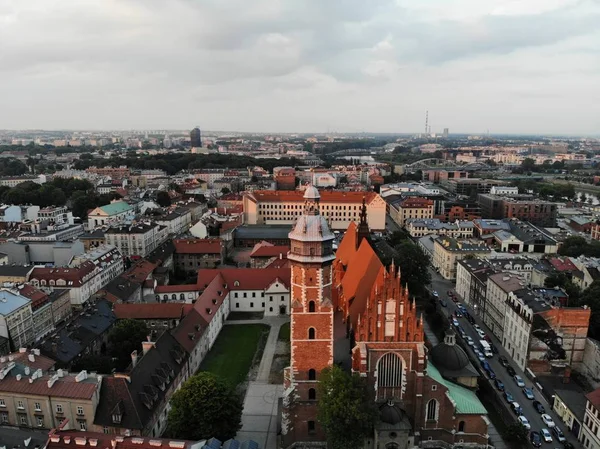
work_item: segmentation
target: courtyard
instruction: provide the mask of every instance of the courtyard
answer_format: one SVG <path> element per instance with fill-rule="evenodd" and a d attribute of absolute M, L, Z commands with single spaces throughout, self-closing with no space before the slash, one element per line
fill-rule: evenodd
<path fill-rule="evenodd" d="M 269 332 L 270 326 L 263 324 L 240 324 L 224 326 L 211 349 L 201 364 L 199 370 L 212 372 L 232 385 L 236 386 L 245 381 L 252 366 L 259 363 Z"/>

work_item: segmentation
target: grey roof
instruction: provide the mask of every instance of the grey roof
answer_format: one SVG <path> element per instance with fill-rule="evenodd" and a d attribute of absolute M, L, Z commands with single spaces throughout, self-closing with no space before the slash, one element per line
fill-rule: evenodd
<path fill-rule="evenodd" d="M 77 238 L 85 240 L 90 239 L 99 239 L 104 238 L 105 232 L 101 229 L 97 229 L 92 232 L 85 233 L 81 235 Z"/>
<path fill-rule="evenodd" d="M 175 247 L 172 240 L 168 240 L 157 248 L 145 258 L 147 260 L 153 263 L 163 262 L 168 259 L 172 255 L 173 255 L 175 251 Z"/>
<path fill-rule="evenodd" d="M 581 391 L 562 389 L 556 389 L 555 393 L 567 406 L 580 422 L 583 422 L 585 414 L 585 409 L 587 401 L 585 394 L 582 389 Z"/>
<path fill-rule="evenodd" d="M 456 379 L 460 377 L 478 377 L 478 372 L 471 364 L 467 354 L 460 346 L 455 343 L 451 343 L 441 342 L 431 350 L 430 357 L 433 362 L 442 376 L 448 379 Z M 446 332 L 455 335 L 454 330 L 450 329 Z"/>
<path fill-rule="evenodd" d="M 40 347 L 41 351 L 46 355 L 64 364 L 68 364 L 72 362 L 74 358 L 83 352 L 91 342 L 108 330 L 116 320 L 116 318 L 112 310 L 112 306 L 107 300 L 99 300 L 93 309 L 86 309 L 75 319 L 45 340 Z"/>
<path fill-rule="evenodd" d="M 121 276 L 118 276 L 106 285 L 103 290 L 121 300 L 125 302 L 141 287 L 140 283 L 125 278 Z"/>
<path fill-rule="evenodd" d="M 287 225 L 243 225 L 238 227 L 234 231 L 234 238 L 239 239 L 289 239 L 288 235 L 291 230 L 291 226 Z"/>
<path fill-rule="evenodd" d="M 13 448 L 26 448 L 45 447 L 49 439 L 48 430 L 41 430 L 27 429 L 4 427 L 0 427 L 0 444 L 8 449 Z M 25 441 L 30 438 L 31 439 L 26 447 Z"/>
<path fill-rule="evenodd" d="M 0 265 L 0 276 L 21 276 L 25 277 L 29 272 L 33 270 L 33 266 L 5 265 Z"/>
<path fill-rule="evenodd" d="M 557 244 L 557 241 L 545 230 L 535 226 L 530 223 L 515 219 L 509 219 L 508 222 L 510 226 L 510 232 L 521 241 L 528 244 Z"/>

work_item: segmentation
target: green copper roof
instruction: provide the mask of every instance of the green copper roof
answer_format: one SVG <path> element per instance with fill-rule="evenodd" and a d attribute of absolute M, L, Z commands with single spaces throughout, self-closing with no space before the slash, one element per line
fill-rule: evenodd
<path fill-rule="evenodd" d="M 444 379 L 436 367 L 428 360 L 427 369 L 427 375 L 439 383 L 443 385 L 448 389 L 448 393 L 450 397 L 456 404 L 456 414 L 487 414 L 488 412 L 474 392 L 466 388 Z"/>
<path fill-rule="evenodd" d="M 116 202 L 103 206 L 100 207 L 103 211 L 109 215 L 114 215 L 127 211 L 131 210 L 132 208 L 130 205 L 125 202 L 121 201 L 117 202 Z"/>

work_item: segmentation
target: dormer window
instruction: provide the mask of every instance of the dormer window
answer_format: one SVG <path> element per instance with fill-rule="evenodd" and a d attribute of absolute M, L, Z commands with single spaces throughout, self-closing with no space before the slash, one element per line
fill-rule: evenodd
<path fill-rule="evenodd" d="M 112 417 L 112 422 L 115 424 L 120 424 L 122 419 L 122 415 L 120 414 L 113 414 Z"/>
<path fill-rule="evenodd" d="M 235 280 L 237 281 L 234 281 L 234 285 L 235 287 L 239 287 L 240 284 L 239 281 Z"/>

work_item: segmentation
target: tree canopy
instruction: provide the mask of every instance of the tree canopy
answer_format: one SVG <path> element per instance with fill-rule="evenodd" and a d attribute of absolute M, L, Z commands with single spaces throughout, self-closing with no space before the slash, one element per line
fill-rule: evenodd
<path fill-rule="evenodd" d="M 243 407 L 242 397 L 226 382 L 220 379 L 213 373 L 201 371 L 187 380 L 171 399 L 172 408 L 169 413 L 167 433 L 174 437 L 192 440 L 201 440 L 213 437 L 223 441 L 233 438 L 241 426 L 241 418 Z"/>
<path fill-rule="evenodd" d="M 414 294 L 419 294 L 423 292 L 425 286 L 431 283 L 431 276 L 429 270 L 430 262 L 429 258 L 420 247 L 410 240 L 403 240 L 394 247 L 396 254 L 394 261 L 396 265 L 400 268 L 401 274 L 401 280 L 403 285 L 408 285 L 409 291 Z"/>
<path fill-rule="evenodd" d="M 163 207 L 167 207 L 171 205 L 171 199 L 167 191 L 159 191 L 156 196 L 156 201 L 159 206 Z"/>
<path fill-rule="evenodd" d="M 588 288 L 583 291 L 579 300 L 575 302 L 570 302 L 569 305 L 576 306 L 580 306 L 587 305 L 591 310 L 591 314 L 588 331 L 588 336 L 595 339 L 600 339 L 600 281 L 594 281 Z"/>
<path fill-rule="evenodd" d="M 318 387 L 319 406 L 318 411 L 318 419 L 327 436 L 328 447 L 332 449 L 358 449 L 363 447 L 365 438 L 372 430 L 376 417 L 376 412 L 372 402 L 368 397 L 365 382 L 358 374 L 349 374 L 335 364 L 325 369 L 320 373 Z"/>
<path fill-rule="evenodd" d="M 600 257 L 600 242 L 595 240 L 588 243 L 585 238 L 578 236 L 567 237 L 559 249 L 558 253 L 563 256 L 576 257 L 583 255 L 589 257 Z"/>
<path fill-rule="evenodd" d="M 142 342 L 146 340 L 149 332 L 146 323 L 142 321 L 129 319 L 120 320 L 113 326 L 108 335 L 109 349 L 109 354 L 116 359 L 115 366 L 118 371 L 124 371 L 131 362 L 131 354 L 134 350 L 138 351 L 140 358 L 142 353 Z"/>

